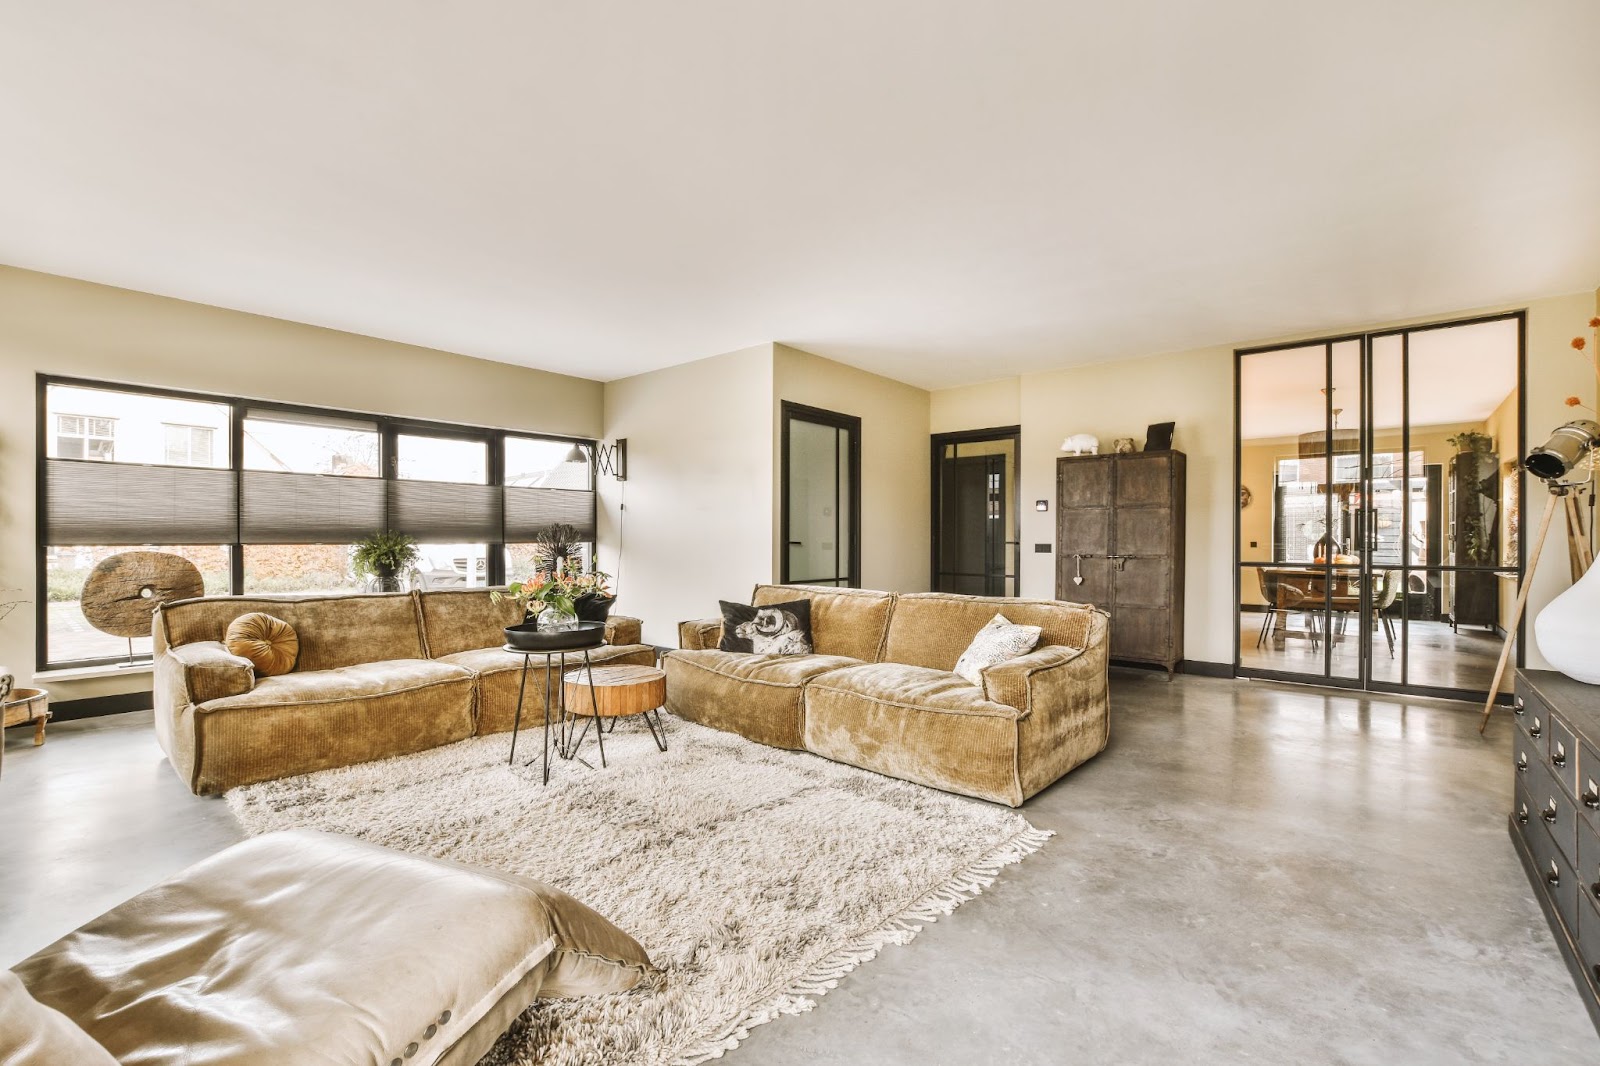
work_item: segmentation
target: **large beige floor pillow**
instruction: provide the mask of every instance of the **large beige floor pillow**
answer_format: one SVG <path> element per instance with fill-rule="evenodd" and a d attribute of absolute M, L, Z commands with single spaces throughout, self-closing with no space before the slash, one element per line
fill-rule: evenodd
<path fill-rule="evenodd" d="M 15 967 L 33 997 L 69 1017 L 125 1066 L 202 1063 L 206 1066 L 369 1066 L 399 1061 L 408 1066 L 471 1066 L 536 998 L 626 992 L 652 969 L 639 944 L 587 906 L 534 880 L 395 851 L 346 837 L 300 830 L 265 835 L 234 846 L 101 916 Z"/>

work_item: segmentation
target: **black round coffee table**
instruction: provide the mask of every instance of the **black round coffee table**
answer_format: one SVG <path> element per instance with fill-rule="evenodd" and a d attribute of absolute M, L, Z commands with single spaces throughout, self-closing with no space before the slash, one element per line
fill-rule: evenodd
<path fill-rule="evenodd" d="M 552 660 L 559 659 L 558 667 L 564 678 L 566 655 L 581 652 L 585 671 L 593 669 L 589 651 L 604 644 L 605 623 L 581 622 L 574 630 L 528 631 L 520 635 L 519 643 L 526 646 L 503 645 L 503 651 L 523 657 L 518 699 L 508 766 L 513 765 L 525 695 L 527 675 L 531 658 L 541 654 L 545 659 L 544 738 L 542 761 L 543 784 L 548 784 L 550 773 L 550 744 L 549 729 L 552 721 L 551 692 Z M 557 726 L 562 732 L 557 741 L 557 754 L 564 759 L 571 757 L 565 735 L 567 720 L 564 683 L 556 682 L 556 697 L 560 702 L 560 713 L 556 718 Z M 523 765 L 531 765 L 531 759 Z"/>

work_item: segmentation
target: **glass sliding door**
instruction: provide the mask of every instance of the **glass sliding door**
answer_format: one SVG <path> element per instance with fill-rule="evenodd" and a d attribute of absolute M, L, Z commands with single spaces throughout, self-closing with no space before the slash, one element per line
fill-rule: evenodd
<path fill-rule="evenodd" d="M 780 580 L 784 583 L 858 587 L 860 583 L 859 538 L 860 488 L 860 418 L 784 401 L 782 405 L 780 557 Z"/>
<path fill-rule="evenodd" d="M 1522 315 L 1516 314 L 1238 353 L 1238 669 L 1239 674 L 1447 696 L 1480 697 L 1487 692 L 1520 579 Z"/>

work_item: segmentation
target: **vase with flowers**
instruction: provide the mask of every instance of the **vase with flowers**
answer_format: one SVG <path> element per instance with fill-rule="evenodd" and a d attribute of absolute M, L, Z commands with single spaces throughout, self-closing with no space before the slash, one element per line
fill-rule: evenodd
<path fill-rule="evenodd" d="M 505 591 L 492 591 L 491 596 L 496 604 L 510 599 L 522 608 L 525 621 L 535 623 L 540 631 L 558 631 L 576 628 L 579 622 L 605 622 L 615 599 L 609 588 L 609 575 L 599 571 L 583 571 L 579 559 L 566 559 L 554 569 L 538 572 L 526 581 L 510 583 Z"/>

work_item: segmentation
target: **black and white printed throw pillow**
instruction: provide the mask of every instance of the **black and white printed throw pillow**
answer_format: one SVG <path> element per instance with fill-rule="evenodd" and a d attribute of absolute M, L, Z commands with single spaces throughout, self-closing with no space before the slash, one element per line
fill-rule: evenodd
<path fill-rule="evenodd" d="M 774 655 L 810 655 L 813 650 L 809 599 L 758 607 L 719 600 L 723 624 L 719 648 L 725 651 Z"/>

